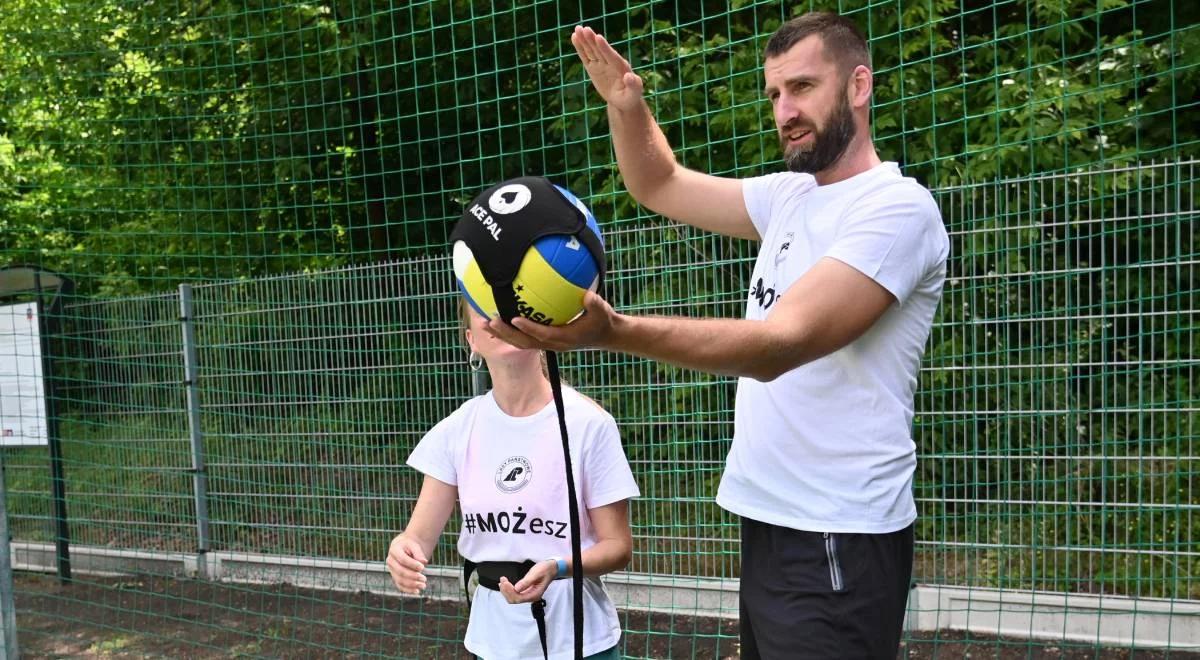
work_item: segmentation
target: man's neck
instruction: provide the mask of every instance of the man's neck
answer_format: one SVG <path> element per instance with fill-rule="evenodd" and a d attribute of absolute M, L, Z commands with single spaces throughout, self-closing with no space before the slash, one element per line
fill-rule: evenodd
<path fill-rule="evenodd" d="M 840 182 L 867 171 L 882 164 L 869 137 L 869 129 L 859 131 L 860 137 L 856 137 L 847 148 L 846 152 L 830 167 L 814 175 L 818 185 L 827 185 Z"/>

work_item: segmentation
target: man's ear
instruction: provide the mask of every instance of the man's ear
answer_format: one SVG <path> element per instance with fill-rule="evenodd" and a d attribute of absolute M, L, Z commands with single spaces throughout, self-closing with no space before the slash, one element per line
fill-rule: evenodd
<path fill-rule="evenodd" d="M 847 91 L 851 94 L 850 102 L 851 106 L 856 108 L 865 107 L 869 107 L 871 94 L 873 93 L 873 73 L 869 68 L 863 65 L 857 65 L 852 73 L 850 89 Z"/>

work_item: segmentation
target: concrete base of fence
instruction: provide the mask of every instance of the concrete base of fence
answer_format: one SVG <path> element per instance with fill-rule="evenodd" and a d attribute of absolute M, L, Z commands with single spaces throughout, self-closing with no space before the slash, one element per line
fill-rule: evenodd
<path fill-rule="evenodd" d="M 994 635 L 1130 647 L 1200 650 L 1200 602 L 928 585 L 918 585 L 910 594 L 905 629 L 916 631 L 961 630 Z M 109 576 L 145 573 L 241 583 L 270 584 L 285 583 L 301 587 L 345 591 L 366 591 L 401 598 L 415 598 L 397 593 L 382 562 L 353 561 L 233 552 L 212 552 L 205 555 L 115 549 L 102 547 L 71 546 L 72 574 Z M 689 616 L 736 618 L 738 614 L 738 580 L 640 574 L 621 572 L 603 578 L 613 601 L 623 609 L 660 611 Z M 55 571 L 55 545 L 14 541 L 11 545 L 13 570 L 49 572 Z M 431 567 L 428 572 L 429 587 L 423 597 L 450 600 L 462 600 L 461 571 L 458 567 Z"/>
<path fill-rule="evenodd" d="M 966 630 L 1014 637 L 1084 642 L 1120 647 L 1169 648 L 1176 651 L 1200 650 L 1200 602 L 1189 601 L 1010 590 L 920 585 L 910 594 L 907 627 L 917 630 Z"/>

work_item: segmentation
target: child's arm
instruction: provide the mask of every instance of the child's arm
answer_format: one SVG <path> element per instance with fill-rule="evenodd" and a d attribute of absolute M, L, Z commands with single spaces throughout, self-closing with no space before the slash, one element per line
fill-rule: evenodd
<path fill-rule="evenodd" d="M 616 502 L 587 510 L 597 542 L 582 553 L 584 576 L 598 576 L 626 568 L 632 556 L 632 538 L 628 513 L 628 500 L 623 499 Z M 557 573 L 556 561 L 546 560 L 537 564 L 519 581 L 513 586 L 503 577 L 500 581 L 500 590 L 509 603 L 531 602 L 540 598 Z M 571 574 L 570 558 L 566 556 L 567 574 Z"/>
<path fill-rule="evenodd" d="M 457 501 L 457 487 L 448 484 L 426 475 L 411 518 L 404 532 L 396 536 L 391 543 L 386 562 L 390 574 L 398 589 L 406 593 L 417 594 L 427 586 L 426 578 L 423 572 Z"/>
<path fill-rule="evenodd" d="M 597 542 L 581 555 L 585 576 L 599 576 L 625 568 L 631 560 L 633 544 L 628 512 L 628 500 L 623 499 L 610 504 L 590 509 L 588 513 L 592 527 L 597 538 Z M 565 557 L 568 565 L 567 572 L 572 573 L 570 557 Z"/>

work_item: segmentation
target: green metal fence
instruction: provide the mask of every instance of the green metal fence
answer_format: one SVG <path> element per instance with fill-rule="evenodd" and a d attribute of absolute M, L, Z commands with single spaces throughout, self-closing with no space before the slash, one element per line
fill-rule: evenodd
<path fill-rule="evenodd" d="M 0 262 L 35 264 L 71 276 L 79 285 L 47 347 L 64 456 L 73 581 L 52 578 L 57 530 L 45 447 L 4 448 L 6 506 L 13 538 L 17 634 L 25 655 L 452 657 L 460 653 L 465 611 L 453 600 L 399 598 L 389 587 L 380 560 L 410 511 L 420 481 L 402 462 L 421 434 L 475 390 L 455 325 L 446 235 L 466 200 L 492 182 L 522 173 L 541 173 L 572 188 L 597 212 L 608 246 L 611 301 L 623 311 L 740 316 L 754 246 L 669 224 L 632 203 L 617 176 L 602 109 L 565 39 L 578 21 L 603 29 L 646 80 L 651 105 L 685 164 L 736 177 L 777 170 L 778 152 L 761 92 L 761 43 L 785 16 L 813 7 L 839 9 L 857 19 L 871 39 L 877 82 L 873 126 L 879 151 L 933 188 L 953 243 L 949 277 L 921 373 L 914 435 L 919 449 L 917 563 L 904 650 L 911 655 L 1128 654 L 1133 647 L 1200 652 L 1200 466 L 1197 448 L 1196 123 L 1200 10 L 1184 0 L 1076 0 L 684 3 L 270 2 L 145 3 L 14 0 L 0 16 Z M 629 570 L 610 579 L 630 657 L 736 657 L 737 522 L 712 502 L 732 428 L 733 381 L 592 350 L 563 357 L 567 378 L 614 413 L 643 496 L 631 508 L 636 550 Z M 454 521 L 435 555 L 435 597 L 455 598 Z"/>

